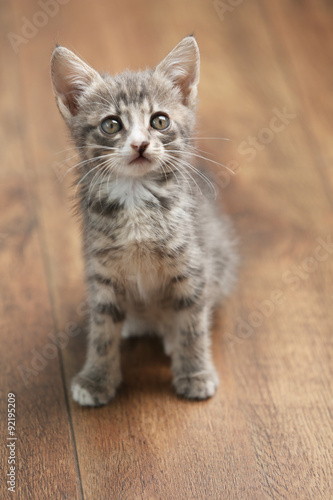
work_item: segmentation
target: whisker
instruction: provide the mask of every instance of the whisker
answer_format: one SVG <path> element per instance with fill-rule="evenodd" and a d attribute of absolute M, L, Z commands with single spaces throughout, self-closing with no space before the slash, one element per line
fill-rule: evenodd
<path fill-rule="evenodd" d="M 192 155 L 217 165 L 223 167 L 227 169 L 230 173 L 235 174 L 235 172 L 225 165 L 221 163 L 211 159 L 207 158 L 192 151 L 185 151 L 182 153 Z M 168 150 L 168 152 L 173 152 L 177 153 L 180 151 L 176 150 Z"/>
<path fill-rule="evenodd" d="M 166 159 L 168 160 L 163 163 L 169 163 L 175 170 L 173 170 L 174 176 L 175 174 L 176 180 L 178 185 L 182 185 L 179 182 L 178 178 L 175 171 L 176 170 L 177 170 L 178 173 L 178 170 L 176 166 L 175 166 L 171 160 L 172 159 Z"/>
<path fill-rule="evenodd" d="M 90 170 L 81 178 L 76 186 L 76 190 L 75 191 L 74 196 L 76 196 L 77 190 L 82 182 L 83 182 L 83 180 L 95 170 L 98 168 L 100 168 L 100 164 L 99 164 L 94 167 L 94 168 Z"/>
<path fill-rule="evenodd" d="M 196 188 L 199 192 L 201 196 L 202 194 L 202 192 L 200 187 L 193 176 L 192 175 L 188 170 L 188 169 L 183 166 L 185 165 L 178 164 L 177 167 L 179 172 L 184 174 L 187 182 L 189 182 L 187 178 L 186 177 L 187 176 L 190 178 L 195 185 Z M 192 187 L 190 184 L 191 188 L 191 192 L 194 192 L 192 191 Z"/>
<path fill-rule="evenodd" d="M 111 179 L 112 173 L 113 175 L 114 168 L 117 164 L 117 162 L 114 162 L 110 167 L 110 171 L 108 176 L 107 179 L 106 188 L 108 192 L 109 190 L 109 186 Z M 117 171 L 116 180 L 116 185 L 118 182 L 118 169 Z"/>
<path fill-rule="evenodd" d="M 99 182 L 99 178 L 102 176 L 103 176 L 104 171 L 107 167 L 107 165 L 106 165 L 102 167 L 101 167 L 94 176 L 92 180 L 89 185 L 88 194 L 88 207 L 90 204 L 90 202 L 94 187 Z M 96 178 L 96 182 L 94 183 L 95 178 Z"/>
<path fill-rule="evenodd" d="M 198 151 L 202 153 L 204 153 L 212 156 L 213 154 L 213 153 L 205 151 L 206 150 L 202 150 L 194 146 L 190 145 L 187 146 L 191 148 L 191 150 Z"/>
<path fill-rule="evenodd" d="M 170 158 L 168 161 L 177 171 L 185 180 L 189 186 L 192 193 L 192 187 L 188 180 L 188 179 L 185 174 L 189 175 L 196 185 L 199 191 L 201 192 L 201 191 L 198 185 L 195 180 L 185 169 L 183 171 L 178 168 L 182 166 L 180 165 L 178 165 L 175 159 L 175 164 Z M 177 176 L 176 177 L 177 181 L 179 185 L 179 182 Z"/>
<path fill-rule="evenodd" d="M 210 179 L 201 171 L 190 163 L 183 160 L 181 160 L 185 165 L 191 169 L 200 177 L 205 181 L 212 190 L 216 197 L 216 190 L 214 185 Z"/>
<path fill-rule="evenodd" d="M 92 194 L 92 192 L 95 186 L 98 182 L 98 179 L 101 173 L 102 172 L 103 172 L 106 167 L 107 169 L 108 162 L 106 159 L 105 161 L 99 164 L 100 169 L 95 173 L 89 184 L 88 197 L 89 195 L 88 203 L 90 200 L 90 194 Z M 96 179 L 96 182 L 93 181 Z"/>
<path fill-rule="evenodd" d="M 224 140 L 228 141 L 232 140 L 230 138 L 222 137 L 192 137 L 194 138 L 190 138 L 188 139 L 193 141 L 197 139 L 200 140 L 204 139 L 213 140 Z"/>
<path fill-rule="evenodd" d="M 167 180 L 167 174 L 163 164 L 162 160 L 158 159 L 158 163 L 159 167 L 162 169 L 166 182 Z"/>
<path fill-rule="evenodd" d="M 214 194 L 215 198 L 217 195 L 217 193 L 214 185 L 209 178 L 198 169 L 188 162 L 184 160 L 180 159 L 179 162 L 185 167 L 189 168 L 198 175 L 201 179 L 205 181 Z"/>
<path fill-rule="evenodd" d="M 114 166 L 118 163 L 114 160 L 110 159 L 108 161 L 104 162 L 104 165 L 102 169 L 102 178 L 100 182 L 99 177 L 100 172 L 96 173 L 94 177 L 90 184 L 89 191 L 89 196 L 88 203 L 90 202 L 90 198 L 95 187 L 95 186 L 99 184 L 99 198 L 100 200 L 101 188 L 105 182 L 104 179 L 105 179 L 104 174 L 108 173 L 109 171 L 108 179 L 107 177 L 108 181 L 113 172 L 114 168 Z M 94 184 L 93 183 L 93 182 L 95 178 L 97 174 L 97 178 Z M 107 185 L 108 187 L 108 183 L 107 181 Z"/>
<path fill-rule="evenodd" d="M 80 162 L 72 166 L 68 169 L 60 180 L 60 182 L 62 182 L 67 174 L 71 171 L 76 168 L 80 168 L 87 165 L 88 164 L 97 160 L 104 158 L 104 159 L 110 156 L 111 155 L 103 155 L 99 156 L 87 159 Z"/>
<path fill-rule="evenodd" d="M 106 165 L 113 164 L 114 162 L 114 158 L 109 156 L 108 154 L 108 156 L 104 156 L 104 161 L 100 162 L 99 165 L 100 167 L 104 167 Z M 92 180 L 91 183 L 93 180 L 92 178 Z"/>

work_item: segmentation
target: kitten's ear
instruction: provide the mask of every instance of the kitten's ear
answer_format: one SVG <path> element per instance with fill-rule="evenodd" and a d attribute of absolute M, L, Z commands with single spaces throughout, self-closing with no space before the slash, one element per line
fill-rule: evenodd
<path fill-rule="evenodd" d="M 72 52 L 66 48 L 58 46 L 54 49 L 51 60 L 51 75 L 53 87 L 59 109 L 63 117 L 66 121 L 77 114 L 79 110 L 79 98 L 94 80 L 102 80 L 100 74 L 84 62 Z"/>
<path fill-rule="evenodd" d="M 184 104 L 190 107 L 194 107 L 196 105 L 197 97 L 197 86 L 199 81 L 200 63 L 200 58 L 198 46 L 194 36 L 186 36 L 157 66 L 155 71 L 161 73 L 173 82 L 176 86 L 180 87 L 184 100 Z"/>

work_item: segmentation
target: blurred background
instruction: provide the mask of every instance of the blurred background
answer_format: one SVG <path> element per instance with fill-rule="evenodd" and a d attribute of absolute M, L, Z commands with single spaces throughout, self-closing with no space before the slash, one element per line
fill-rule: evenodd
<path fill-rule="evenodd" d="M 254 498 L 332 498 L 332 323 L 332 217 L 333 3 L 328 0 L 279 1 L 215 0 L 120 0 L 89 2 L 85 0 L 0 1 L 1 42 L 0 47 L 0 156 L 0 335 L 2 342 L 1 400 L 5 403 L 8 392 L 16 394 L 18 447 L 16 487 L 18 498 Z M 177 399 L 172 391 L 170 364 L 158 344 L 150 339 L 123 343 L 124 384 L 115 401 L 100 410 L 86 410 L 70 402 L 69 380 L 84 362 L 86 312 L 79 229 L 71 208 L 72 176 L 66 174 L 75 153 L 53 98 L 48 65 L 56 42 L 70 48 L 98 70 L 112 73 L 154 66 L 185 36 L 194 33 L 201 52 L 197 144 L 208 160 L 204 162 L 216 175 L 221 201 L 238 230 L 242 263 L 237 290 L 214 320 L 213 353 L 222 384 L 212 401 L 195 404 Z M 7 405 L 1 406 L 4 441 L 6 436 Z M 3 472 L 8 468 L 6 452 L 2 446 Z M 3 498 L 10 494 L 2 477 Z"/>

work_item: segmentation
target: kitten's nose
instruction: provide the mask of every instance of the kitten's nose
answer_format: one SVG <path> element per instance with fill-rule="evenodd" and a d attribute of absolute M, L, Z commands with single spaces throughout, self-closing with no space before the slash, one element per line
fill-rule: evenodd
<path fill-rule="evenodd" d="M 142 155 L 149 145 L 151 143 L 147 141 L 144 141 L 140 143 L 139 144 L 134 142 L 132 144 L 131 142 L 131 147 L 137 152 L 141 155 Z"/>

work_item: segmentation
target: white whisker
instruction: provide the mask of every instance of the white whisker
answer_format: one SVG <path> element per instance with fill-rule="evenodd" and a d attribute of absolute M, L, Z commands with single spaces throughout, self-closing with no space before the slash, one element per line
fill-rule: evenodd
<path fill-rule="evenodd" d="M 190 138 L 188 139 L 193 141 L 198 139 L 199 140 L 207 139 L 210 140 L 224 140 L 228 141 L 232 140 L 230 138 L 222 137 L 192 137 L 194 138 Z"/>
<path fill-rule="evenodd" d="M 72 166 L 68 169 L 60 180 L 62 182 L 67 174 L 71 171 L 76 168 L 80 168 L 92 162 L 99 160 L 99 159 L 108 157 L 110 155 L 103 155 L 91 158 L 90 158 L 86 160 L 82 160 L 82 161 Z"/>
<path fill-rule="evenodd" d="M 79 181 L 76 186 L 76 191 L 75 189 L 74 197 L 76 196 L 77 190 L 85 178 L 98 168 L 100 168 L 100 164 L 97 165 L 92 169 L 87 172 Z"/>
<path fill-rule="evenodd" d="M 178 160 L 184 167 L 188 168 L 198 175 L 201 179 L 205 181 L 211 190 L 214 194 L 215 198 L 217 195 L 216 190 L 214 185 L 211 181 L 205 174 L 195 167 L 190 163 L 182 159 L 178 159 Z"/>
<path fill-rule="evenodd" d="M 192 187 L 187 177 L 185 176 L 187 175 L 190 177 L 195 184 L 198 190 L 201 192 L 200 188 L 193 177 L 192 176 L 183 166 L 177 163 L 177 159 L 172 159 L 172 161 L 169 157 L 168 161 L 177 171 L 185 180 L 189 186 L 192 193 Z M 182 170 L 180 169 L 181 167 L 182 169 Z M 178 183 L 179 185 L 179 183 L 177 180 Z M 177 179 L 177 175 L 176 178 Z"/>
<path fill-rule="evenodd" d="M 225 165 L 221 163 L 211 159 L 207 158 L 192 151 L 187 151 L 189 150 L 181 152 L 184 154 L 195 156 L 199 158 L 207 161 L 217 165 L 223 167 L 229 171 L 230 173 L 235 174 L 235 172 Z M 178 150 L 168 150 L 168 152 L 176 153 L 180 153 L 179 152 Z"/>

